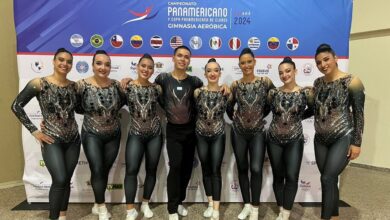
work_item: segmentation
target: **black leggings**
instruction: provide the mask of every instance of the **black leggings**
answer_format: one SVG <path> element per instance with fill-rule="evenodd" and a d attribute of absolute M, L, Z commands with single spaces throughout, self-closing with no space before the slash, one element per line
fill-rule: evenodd
<path fill-rule="evenodd" d="M 146 175 L 144 185 L 144 189 L 143 198 L 149 200 L 152 194 L 156 181 L 156 173 L 161 151 L 162 145 L 162 139 L 161 134 L 149 137 L 145 137 L 134 135 L 129 134 L 127 141 L 126 148 L 125 158 L 126 164 L 126 174 L 124 182 L 126 201 L 127 204 L 133 204 L 134 202 L 138 185 L 137 177 L 144 154 L 145 154 L 145 165 Z"/>
<path fill-rule="evenodd" d="M 168 123 L 167 126 L 167 150 L 169 161 L 169 171 L 167 181 L 168 203 L 168 211 L 170 214 L 177 213 L 178 205 L 182 203 L 186 198 L 187 186 L 190 180 L 192 172 L 194 159 L 196 141 L 195 130 L 195 124 L 191 123 L 179 125 Z"/>
<path fill-rule="evenodd" d="M 304 141 L 302 139 L 294 141 L 283 144 L 279 144 L 269 141 L 268 143 L 267 150 L 270 160 L 273 173 L 273 188 L 278 207 L 279 206 L 287 210 L 291 210 L 293 206 L 294 200 L 297 192 L 299 175 L 303 153 Z"/>
<path fill-rule="evenodd" d="M 322 198 L 322 202 L 321 219 L 329 219 L 333 216 L 338 216 L 339 214 L 338 206 L 339 200 L 338 177 L 347 165 L 349 161 L 347 156 L 350 145 L 350 135 L 347 135 L 340 138 L 333 143 L 327 145 L 320 143 L 315 139 L 314 143 L 315 151 L 316 162 L 321 175 Z"/>
<path fill-rule="evenodd" d="M 95 200 L 96 204 L 101 204 L 105 202 L 105 193 L 107 186 L 109 172 L 117 156 L 119 150 L 120 144 L 120 138 L 121 134 L 120 131 L 115 135 L 107 137 L 105 136 L 99 136 L 86 131 L 83 128 L 81 134 L 84 152 L 88 161 L 91 172 L 91 184 L 94 192 Z"/>
<path fill-rule="evenodd" d="M 221 166 L 224 154 L 225 148 L 225 133 L 223 133 L 214 137 L 207 137 L 197 134 L 197 149 L 202 168 L 203 180 L 205 190 L 207 197 L 212 196 L 214 201 L 220 201 L 221 189 L 222 184 L 221 177 Z"/>
<path fill-rule="evenodd" d="M 52 179 L 52 184 L 49 193 L 50 219 L 56 219 L 59 217 L 60 211 L 66 211 L 68 206 L 70 193 L 70 183 L 73 173 L 78 162 L 80 151 L 80 139 L 78 136 L 75 141 L 70 143 L 58 143 L 48 144 L 44 143 L 42 148 L 41 148 L 43 159 Z"/>
<path fill-rule="evenodd" d="M 238 133 L 232 129 L 231 132 L 233 150 L 235 155 L 239 177 L 239 182 L 244 203 L 249 203 L 252 201 L 252 205 L 257 206 L 260 204 L 260 198 L 262 183 L 262 171 L 266 148 L 265 145 L 265 136 L 263 131 L 257 132 L 256 133 L 243 135 Z M 248 174 L 248 154 L 249 152 L 251 177 L 249 181 Z M 252 200 L 249 199 L 251 194 L 252 196 Z M 250 181 L 250 190 L 249 187 L 249 183 Z"/>

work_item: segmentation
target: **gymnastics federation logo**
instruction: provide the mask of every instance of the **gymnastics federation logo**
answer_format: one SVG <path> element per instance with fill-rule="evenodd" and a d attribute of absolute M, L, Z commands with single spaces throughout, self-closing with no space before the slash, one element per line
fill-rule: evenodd
<path fill-rule="evenodd" d="M 79 61 L 78 63 L 77 61 L 76 68 L 78 72 L 79 73 L 81 74 L 86 73 L 88 72 L 89 66 L 87 62 L 85 61 Z"/>
<path fill-rule="evenodd" d="M 39 60 L 37 60 L 31 63 L 31 69 L 36 73 L 41 73 L 43 71 L 44 67 L 43 61 Z"/>
<path fill-rule="evenodd" d="M 234 50 L 239 50 L 239 49 L 241 46 L 241 41 L 240 39 L 236 37 L 232 37 L 229 41 L 229 45 L 230 49 L 236 51 Z"/>
<path fill-rule="evenodd" d="M 104 43 L 104 40 L 102 36 L 97 34 L 95 34 L 90 38 L 90 42 L 93 47 L 97 48 L 101 47 Z"/>
<path fill-rule="evenodd" d="M 141 47 L 142 47 L 143 43 L 143 40 L 141 36 L 139 35 L 133 35 L 130 40 L 130 43 L 133 48 L 137 49 Z"/>
<path fill-rule="evenodd" d="M 248 47 L 252 50 L 256 50 L 260 48 L 261 43 L 259 39 L 260 38 L 255 37 L 251 37 L 248 41 Z"/>
<path fill-rule="evenodd" d="M 299 44 L 299 40 L 297 38 L 293 37 L 292 37 L 288 39 L 286 43 L 287 48 L 292 51 L 296 50 L 297 48 L 298 50 Z"/>
<path fill-rule="evenodd" d="M 222 44 L 222 41 L 220 37 L 215 36 L 211 38 L 209 42 L 209 44 L 210 48 L 214 50 L 219 50 L 217 49 L 221 48 Z"/>
<path fill-rule="evenodd" d="M 300 180 L 299 185 L 300 189 L 303 191 L 309 191 L 311 188 L 311 182 L 309 181 L 304 180 Z"/>
<path fill-rule="evenodd" d="M 191 48 L 195 50 L 197 50 L 201 48 L 202 46 L 202 41 L 201 37 L 197 36 L 193 36 L 190 40 L 190 42 L 189 43 Z"/>
<path fill-rule="evenodd" d="M 113 35 L 110 39 L 111 44 L 114 48 L 118 48 L 122 47 L 123 43 L 123 39 L 122 36 L 115 34 L 117 35 Z"/>
<path fill-rule="evenodd" d="M 83 45 L 83 41 L 84 41 L 82 36 L 79 34 L 73 34 L 70 38 L 70 42 L 72 46 L 77 48 L 82 46 Z"/>
<path fill-rule="evenodd" d="M 160 36 L 156 35 L 155 34 L 152 38 L 151 36 L 150 43 L 151 47 L 155 49 L 160 49 L 163 45 L 163 40 Z"/>
<path fill-rule="evenodd" d="M 310 63 L 306 63 L 305 65 L 304 63 L 303 70 L 304 75 L 308 76 L 311 75 L 312 69 L 313 69 L 313 65 Z"/>
<path fill-rule="evenodd" d="M 170 40 L 170 46 L 174 49 L 178 47 L 183 45 L 183 42 L 181 37 L 179 36 L 173 36 Z"/>
<path fill-rule="evenodd" d="M 150 6 L 146 8 L 144 12 L 138 12 L 131 10 L 128 11 L 135 17 L 135 18 L 128 20 L 121 25 L 124 25 L 133 22 L 144 20 L 148 20 L 154 18 L 158 13 L 158 11 L 153 14 L 152 15 L 153 6 Z"/>
<path fill-rule="evenodd" d="M 278 38 L 276 37 L 271 37 L 270 39 L 269 37 L 267 44 L 268 44 L 268 48 L 271 50 L 277 50 L 279 48 L 280 42 Z"/>

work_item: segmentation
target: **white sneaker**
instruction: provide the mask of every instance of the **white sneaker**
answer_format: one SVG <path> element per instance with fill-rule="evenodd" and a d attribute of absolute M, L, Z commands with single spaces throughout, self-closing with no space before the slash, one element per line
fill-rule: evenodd
<path fill-rule="evenodd" d="M 279 214 L 277 218 L 274 220 L 282 220 L 283 219 L 282 212 L 279 212 Z"/>
<path fill-rule="evenodd" d="M 109 220 L 111 218 L 111 214 L 108 211 L 105 205 L 101 206 L 98 206 L 98 212 L 99 220 Z"/>
<path fill-rule="evenodd" d="M 134 207 L 133 209 L 129 210 L 127 210 L 126 220 L 136 220 L 137 216 L 138 218 L 138 213 Z"/>
<path fill-rule="evenodd" d="M 98 204 L 95 203 L 93 207 L 92 208 L 91 212 L 93 213 L 91 214 L 98 215 L 99 215 L 98 206 L 99 208 Z M 111 214 L 109 213 L 108 212 L 109 218 L 111 218 Z"/>
<path fill-rule="evenodd" d="M 148 204 L 146 203 L 147 204 L 142 204 L 141 207 L 141 212 L 145 215 L 143 216 L 147 218 L 151 218 L 153 217 L 153 213 Z"/>
<path fill-rule="evenodd" d="M 210 219 L 211 220 L 219 220 L 219 211 L 215 210 L 212 211 L 212 215 Z"/>
<path fill-rule="evenodd" d="M 208 208 L 204 211 L 203 215 L 205 218 L 209 218 L 212 217 L 213 211 L 213 207 L 212 206 L 208 206 Z"/>
<path fill-rule="evenodd" d="M 98 204 L 95 203 L 93 207 L 92 208 L 92 214 L 96 215 L 100 214 L 98 212 Z"/>
<path fill-rule="evenodd" d="M 287 210 L 283 210 L 281 213 L 281 220 L 288 220 L 290 215 L 291 211 Z"/>
<path fill-rule="evenodd" d="M 251 204 L 245 204 L 244 207 L 238 216 L 238 219 L 243 220 L 247 218 L 251 213 L 251 208 L 252 208 Z"/>
<path fill-rule="evenodd" d="M 169 214 L 169 220 L 179 220 L 179 217 L 177 213 L 173 213 L 175 214 Z"/>
<path fill-rule="evenodd" d="M 177 209 L 179 215 L 183 216 L 187 216 L 188 215 L 188 211 L 183 205 L 179 205 L 178 207 L 178 211 Z"/>
<path fill-rule="evenodd" d="M 249 220 L 258 220 L 259 213 L 258 212 L 258 208 L 252 208 L 250 215 Z"/>
<path fill-rule="evenodd" d="M 59 216 L 58 220 L 66 220 L 66 216 Z"/>

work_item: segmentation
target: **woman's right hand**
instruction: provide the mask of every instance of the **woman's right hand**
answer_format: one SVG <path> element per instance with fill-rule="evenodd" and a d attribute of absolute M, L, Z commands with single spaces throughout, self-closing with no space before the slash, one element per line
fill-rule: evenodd
<path fill-rule="evenodd" d="M 35 130 L 32 134 L 40 143 L 41 144 L 45 143 L 50 144 L 54 143 L 54 139 L 38 130 L 36 132 Z"/>
<path fill-rule="evenodd" d="M 130 78 L 123 78 L 120 82 L 122 89 L 126 89 L 128 84 L 133 80 L 133 79 L 129 77 Z"/>

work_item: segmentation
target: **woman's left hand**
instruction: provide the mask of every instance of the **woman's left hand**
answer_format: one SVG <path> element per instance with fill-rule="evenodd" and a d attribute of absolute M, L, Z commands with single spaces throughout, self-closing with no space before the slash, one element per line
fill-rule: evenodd
<path fill-rule="evenodd" d="M 347 157 L 351 160 L 353 160 L 357 158 L 360 154 L 361 148 L 357 146 L 351 144 L 349 148 Z"/>

